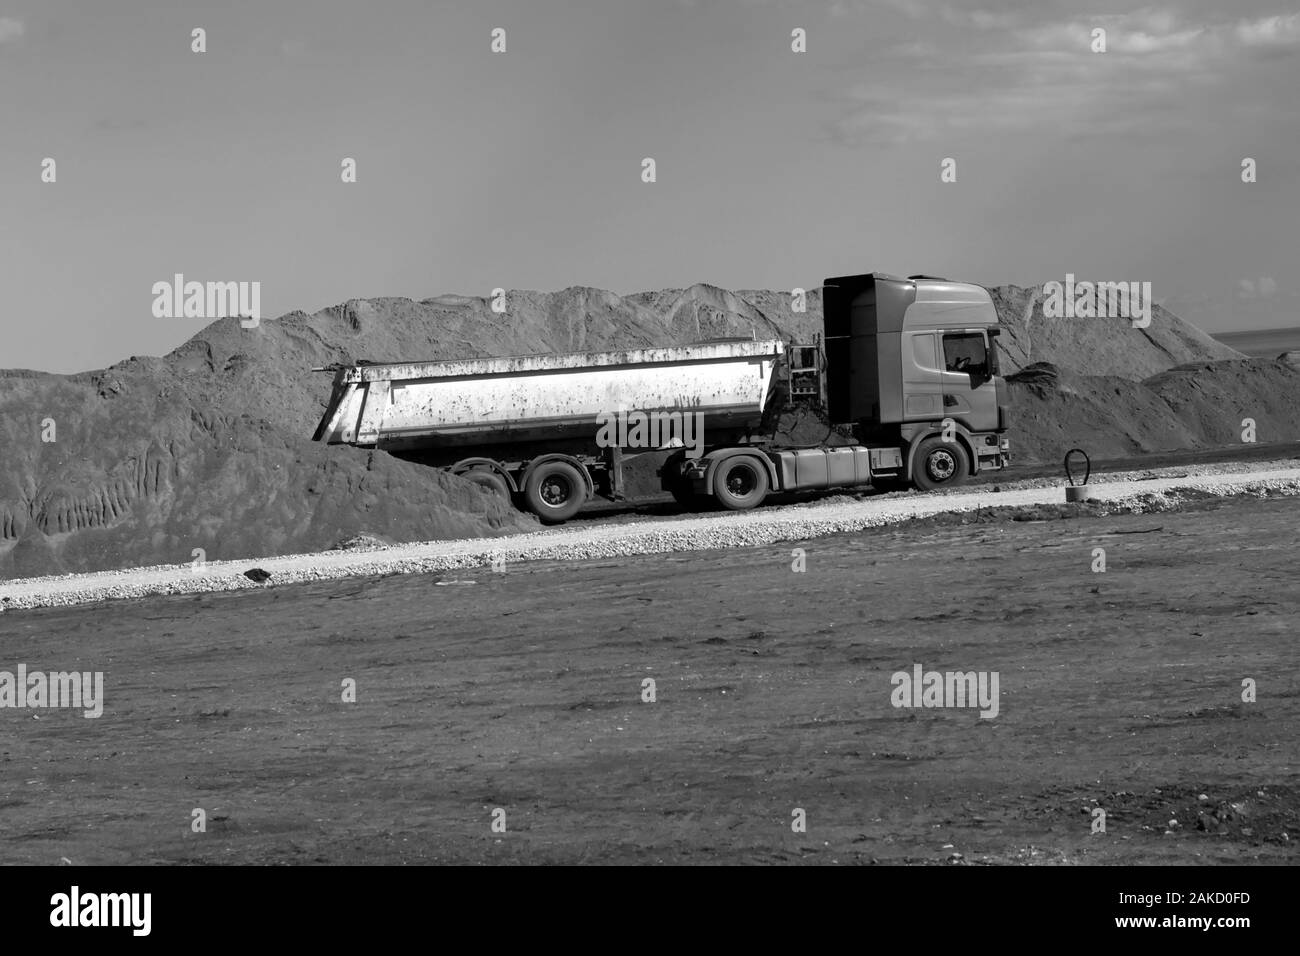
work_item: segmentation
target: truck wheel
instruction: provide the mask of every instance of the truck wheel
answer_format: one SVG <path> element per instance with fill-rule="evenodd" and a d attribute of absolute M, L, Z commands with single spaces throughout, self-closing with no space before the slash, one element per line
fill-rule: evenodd
<path fill-rule="evenodd" d="M 761 461 L 748 455 L 740 455 L 724 460 L 717 468 L 713 480 L 714 496 L 721 505 L 730 510 L 745 510 L 753 508 L 763 501 L 769 489 L 769 480 L 766 468 Z"/>
<path fill-rule="evenodd" d="M 970 473 L 969 459 L 963 446 L 957 442 L 946 442 L 936 436 L 924 440 L 918 447 L 914 457 L 912 482 L 919 489 L 925 491 L 954 487 L 963 483 Z"/>
<path fill-rule="evenodd" d="M 506 502 L 510 502 L 510 492 L 509 487 L 504 478 L 496 472 L 482 468 L 476 468 L 462 474 L 461 477 L 497 494 Z"/>
<path fill-rule="evenodd" d="M 538 466 L 528 476 L 524 490 L 524 496 L 530 510 L 544 521 L 558 523 L 573 517 L 580 509 L 586 498 L 586 484 L 583 477 L 573 465 L 563 461 L 550 461 Z"/>

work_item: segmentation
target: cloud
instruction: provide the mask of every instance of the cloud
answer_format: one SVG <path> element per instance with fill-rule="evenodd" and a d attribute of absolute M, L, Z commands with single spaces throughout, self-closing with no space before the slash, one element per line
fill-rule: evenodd
<path fill-rule="evenodd" d="M 830 15 L 842 17 L 857 14 L 875 15 L 882 5 L 905 17 L 914 20 L 941 21 L 953 26 L 973 28 L 983 30 L 1012 28 L 1021 22 L 1021 14 L 1005 11 L 978 9 L 965 9 L 947 2 L 934 3 L 929 0 L 835 0 L 830 7 Z"/>
<path fill-rule="evenodd" d="M 24 35 L 24 25 L 22 21 L 12 18 L 4 17 L 0 17 L 0 43 L 18 39 Z"/>
<path fill-rule="evenodd" d="M 1100 15 L 1082 20 L 1052 22 L 1024 28 L 1016 32 L 1016 39 L 1032 49 L 1047 49 L 1091 55 L 1092 31 L 1098 28 L 1106 30 L 1107 53 L 1157 54 L 1193 51 L 1202 54 L 1222 52 L 1224 35 L 1231 32 L 1227 24 L 1181 25 L 1175 16 L 1167 11 L 1142 10 L 1130 13 Z"/>
<path fill-rule="evenodd" d="M 1032 6 L 1011 13 L 998 10 L 962 10 L 921 0 L 883 0 L 890 8 L 906 16 L 949 25 L 928 32 L 926 49 L 905 43 L 871 57 L 877 64 L 889 58 L 903 63 L 893 74 L 878 73 L 871 82 L 840 90 L 840 114 L 831 122 L 830 137 L 846 145 L 894 145 L 972 131 L 1028 132 L 1065 125 L 1076 138 L 1107 132 L 1155 135 L 1195 129 L 1211 89 L 1229 82 L 1235 70 L 1254 60 L 1300 49 L 1300 13 L 1247 20 L 1192 20 L 1163 7 L 1090 17 L 1056 18 L 1050 10 L 1038 12 L 1038 22 L 1030 21 Z M 1094 28 L 1106 29 L 1107 52 L 1092 52 Z"/>
<path fill-rule="evenodd" d="M 1236 38 L 1243 47 L 1273 49 L 1300 48 L 1300 12 L 1286 16 L 1271 16 L 1249 21 L 1243 20 L 1238 23 L 1235 32 Z"/>
<path fill-rule="evenodd" d="M 1257 280 L 1247 279 L 1241 279 L 1238 284 L 1237 297 L 1241 299 L 1251 300 L 1258 299 L 1267 299 L 1272 297 L 1276 294 L 1278 286 L 1273 278 L 1265 276 Z"/>

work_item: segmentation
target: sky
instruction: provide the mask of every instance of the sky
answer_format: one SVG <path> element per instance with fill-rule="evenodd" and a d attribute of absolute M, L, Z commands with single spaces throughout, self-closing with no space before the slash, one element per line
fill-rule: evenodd
<path fill-rule="evenodd" d="M 8 305 L 0 326 L 0 366 L 73 372 L 173 350 L 210 321 L 153 315 L 157 281 L 259 281 L 265 318 L 360 298 L 595 286 L 623 294 L 703 282 L 729 288 L 812 288 L 825 277 L 858 272 L 925 273 L 989 285 L 1039 285 L 1050 280 L 1151 281 L 1154 299 L 1209 332 L 1300 325 L 1300 13 L 1293 0 L 1135 4 L 1086 0 L 460 0 L 208 0 L 0 0 L 0 278 Z M 343 159 L 356 160 L 356 182 L 342 182 Z M 1244 158 L 1255 160 L 1256 182 L 1241 181 Z M 643 159 L 655 160 L 655 182 L 643 182 Z M 194 28 L 205 30 L 206 51 L 192 50 Z M 505 31 L 505 53 L 490 49 L 496 28 Z M 806 31 L 806 51 L 792 50 L 794 29 Z M 55 182 L 42 181 L 45 159 L 55 160 Z M 1106 52 L 1093 51 L 1096 28 L 1105 30 Z M 942 178 L 944 159 L 954 160 L 955 181 Z"/>

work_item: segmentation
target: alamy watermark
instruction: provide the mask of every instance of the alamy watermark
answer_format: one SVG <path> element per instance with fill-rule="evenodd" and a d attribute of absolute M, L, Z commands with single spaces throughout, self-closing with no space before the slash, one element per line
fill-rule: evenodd
<path fill-rule="evenodd" d="M 1150 282 L 1076 282 L 1074 274 L 1066 275 L 1065 284 L 1051 280 L 1043 285 L 1044 296 L 1043 311 L 1047 318 L 1130 318 L 1133 328 L 1146 328 L 1151 323 L 1152 297 Z"/>
<path fill-rule="evenodd" d="M 260 322 L 260 281 L 201 282 L 185 280 L 183 274 L 177 272 L 171 282 L 163 281 L 155 282 L 151 290 L 154 297 L 151 313 L 157 318 L 199 318 L 214 319 L 239 316 L 243 328 L 256 328 Z"/>
<path fill-rule="evenodd" d="M 944 672 L 932 671 L 925 672 L 922 665 L 917 662 L 911 673 L 904 671 L 895 672 L 890 679 L 895 688 L 891 694 L 891 705 L 896 708 L 980 708 L 980 718 L 993 719 L 999 714 L 999 671 Z"/>
<path fill-rule="evenodd" d="M 662 449 L 667 448 L 685 448 L 692 457 L 703 455 L 704 441 L 703 413 L 620 411 L 599 413 L 595 420 L 600 427 L 596 437 L 598 447 Z"/>
<path fill-rule="evenodd" d="M 50 925 L 57 928 L 100 927 L 130 927 L 135 937 L 149 936 L 151 929 L 151 893 L 82 893 L 78 885 L 72 885 L 69 893 L 56 893 L 51 898 Z"/>
<path fill-rule="evenodd" d="M 27 664 L 19 664 L 16 672 L 0 671 L 0 708 L 30 708 L 34 709 L 57 708 L 83 709 L 85 718 L 99 718 L 103 711 L 103 672 L 57 672 L 27 671 Z"/>

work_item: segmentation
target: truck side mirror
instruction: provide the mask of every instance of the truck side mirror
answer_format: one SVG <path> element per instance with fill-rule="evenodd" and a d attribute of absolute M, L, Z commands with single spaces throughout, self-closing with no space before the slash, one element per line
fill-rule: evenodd
<path fill-rule="evenodd" d="M 986 348 L 986 354 L 984 366 L 984 380 L 991 380 L 1000 373 L 999 365 L 996 338 L 998 330 L 990 330 L 990 335 L 987 341 Z"/>

